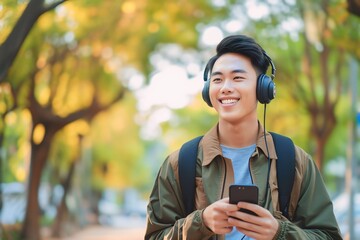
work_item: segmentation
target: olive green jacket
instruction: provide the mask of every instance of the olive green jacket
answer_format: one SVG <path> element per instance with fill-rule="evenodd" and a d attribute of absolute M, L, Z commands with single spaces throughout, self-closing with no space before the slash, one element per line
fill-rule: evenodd
<path fill-rule="evenodd" d="M 228 196 L 228 189 L 234 180 L 234 173 L 231 160 L 223 157 L 218 136 L 218 129 L 216 125 L 204 136 L 199 145 L 196 173 L 195 211 L 186 216 L 182 195 L 179 183 L 178 168 L 178 159 L 179 151 L 176 151 L 167 157 L 160 169 L 150 196 L 147 208 L 147 224 L 145 239 L 224 239 L 224 235 L 217 236 L 203 224 L 202 211 L 213 202 Z M 264 139 L 264 130 L 260 123 L 256 149 L 252 155 L 249 162 L 252 179 L 259 189 L 259 205 L 269 210 L 280 223 L 278 231 L 274 239 L 342 239 L 333 211 L 333 207 L 321 176 L 310 156 L 300 148 L 296 146 L 295 152 L 296 160 L 295 178 L 289 206 L 289 220 L 282 215 L 279 208 L 276 169 L 276 161 L 277 157 L 272 138 L 270 134 L 266 133 L 269 155 L 271 162 L 269 178 L 269 190 L 267 186 L 268 164 L 268 154 Z"/>

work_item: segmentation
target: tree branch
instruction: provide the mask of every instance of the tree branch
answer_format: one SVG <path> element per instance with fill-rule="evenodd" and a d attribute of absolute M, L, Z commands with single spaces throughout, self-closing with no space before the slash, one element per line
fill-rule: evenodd
<path fill-rule="evenodd" d="M 61 123 L 59 123 L 62 127 L 70 123 L 80 119 L 86 119 L 90 121 L 92 120 L 94 116 L 100 112 L 108 109 L 115 103 L 123 98 L 127 90 L 126 88 L 123 88 L 119 93 L 114 99 L 108 103 L 103 105 L 99 104 L 99 103 L 96 97 L 94 97 L 92 102 L 90 106 L 86 108 L 84 108 L 72 113 L 65 117 L 61 119 Z"/>
<path fill-rule="evenodd" d="M 6 39 L 0 46 L 0 82 L 4 81 L 5 78 L 17 55 L 19 51 L 30 31 L 40 16 L 47 11 L 52 9 L 67 0 L 61 0 L 52 4 L 48 6 L 44 7 L 44 0 L 31 0 L 28 4 L 23 13 L 18 20 L 9 35 Z"/>
<path fill-rule="evenodd" d="M 63 3 L 67 1 L 68 0 L 62 0 L 55 2 L 51 4 L 47 5 L 43 7 L 43 13 L 44 13 L 51 10 L 55 9 L 57 6 L 62 4 Z"/>
<path fill-rule="evenodd" d="M 339 49 L 339 55 L 341 55 L 337 58 L 338 60 L 335 69 L 335 73 L 334 73 L 336 84 L 336 93 L 334 101 L 335 106 L 337 104 L 340 98 L 342 89 L 341 73 L 341 69 L 343 68 L 345 60 L 345 55 L 343 49 Z"/>
<path fill-rule="evenodd" d="M 347 0 L 348 6 L 347 8 L 348 12 L 356 16 L 360 17 L 360 0 Z"/>

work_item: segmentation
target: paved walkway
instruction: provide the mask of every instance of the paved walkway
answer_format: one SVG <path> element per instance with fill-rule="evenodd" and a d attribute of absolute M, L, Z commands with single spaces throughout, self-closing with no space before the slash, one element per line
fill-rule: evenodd
<path fill-rule="evenodd" d="M 70 237 L 64 238 L 61 240 L 120 240 L 143 240 L 144 236 L 145 228 L 138 228 L 140 227 L 126 229 L 110 227 L 98 226 L 91 226 L 75 234 Z"/>
<path fill-rule="evenodd" d="M 85 227 L 67 237 L 57 238 L 45 238 L 45 240 L 143 240 L 144 236 L 146 223 L 144 218 L 128 217 L 123 217 L 119 216 L 112 219 L 112 223 L 111 226 L 94 225 Z"/>

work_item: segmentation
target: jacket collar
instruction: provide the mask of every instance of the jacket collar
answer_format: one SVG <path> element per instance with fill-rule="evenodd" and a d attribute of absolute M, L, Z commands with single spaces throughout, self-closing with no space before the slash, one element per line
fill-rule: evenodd
<path fill-rule="evenodd" d="M 209 164 L 218 156 L 222 156 L 222 151 L 219 140 L 218 125 L 217 124 L 207 132 L 204 136 L 202 141 L 203 155 L 203 161 L 202 165 L 205 166 Z M 277 159 L 276 151 L 275 150 L 273 140 L 269 132 L 265 132 L 266 142 L 264 137 L 264 129 L 262 125 L 258 122 L 259 127 L 256 145 L 257 149 L 260 149 L 264 153 L 266 157 L 270 157 L 272 159 Z M 267 151 L 266 143 L 267 141 L 268 149 Z M 269 150 L 269 155 L 268 153 Z"/>

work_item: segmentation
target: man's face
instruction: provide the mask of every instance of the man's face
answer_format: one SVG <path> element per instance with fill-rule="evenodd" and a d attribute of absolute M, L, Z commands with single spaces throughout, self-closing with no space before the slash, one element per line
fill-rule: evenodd
<path fill-rule="evenodd" d="M 255 70 L 252 65 L 250 59 L 242 55 L 233 53 L 227 53 L 218 58 L 213 67 L 210 80 L 210 88 L 209 93 L 211 102 L 216 111 L 218 112 L 220 120 L 226 121 L 235 124 L 244 121 L 257 119 L 257 114 L 256 110 L 257 104 L 256 92 L 257 76 Z"/>

